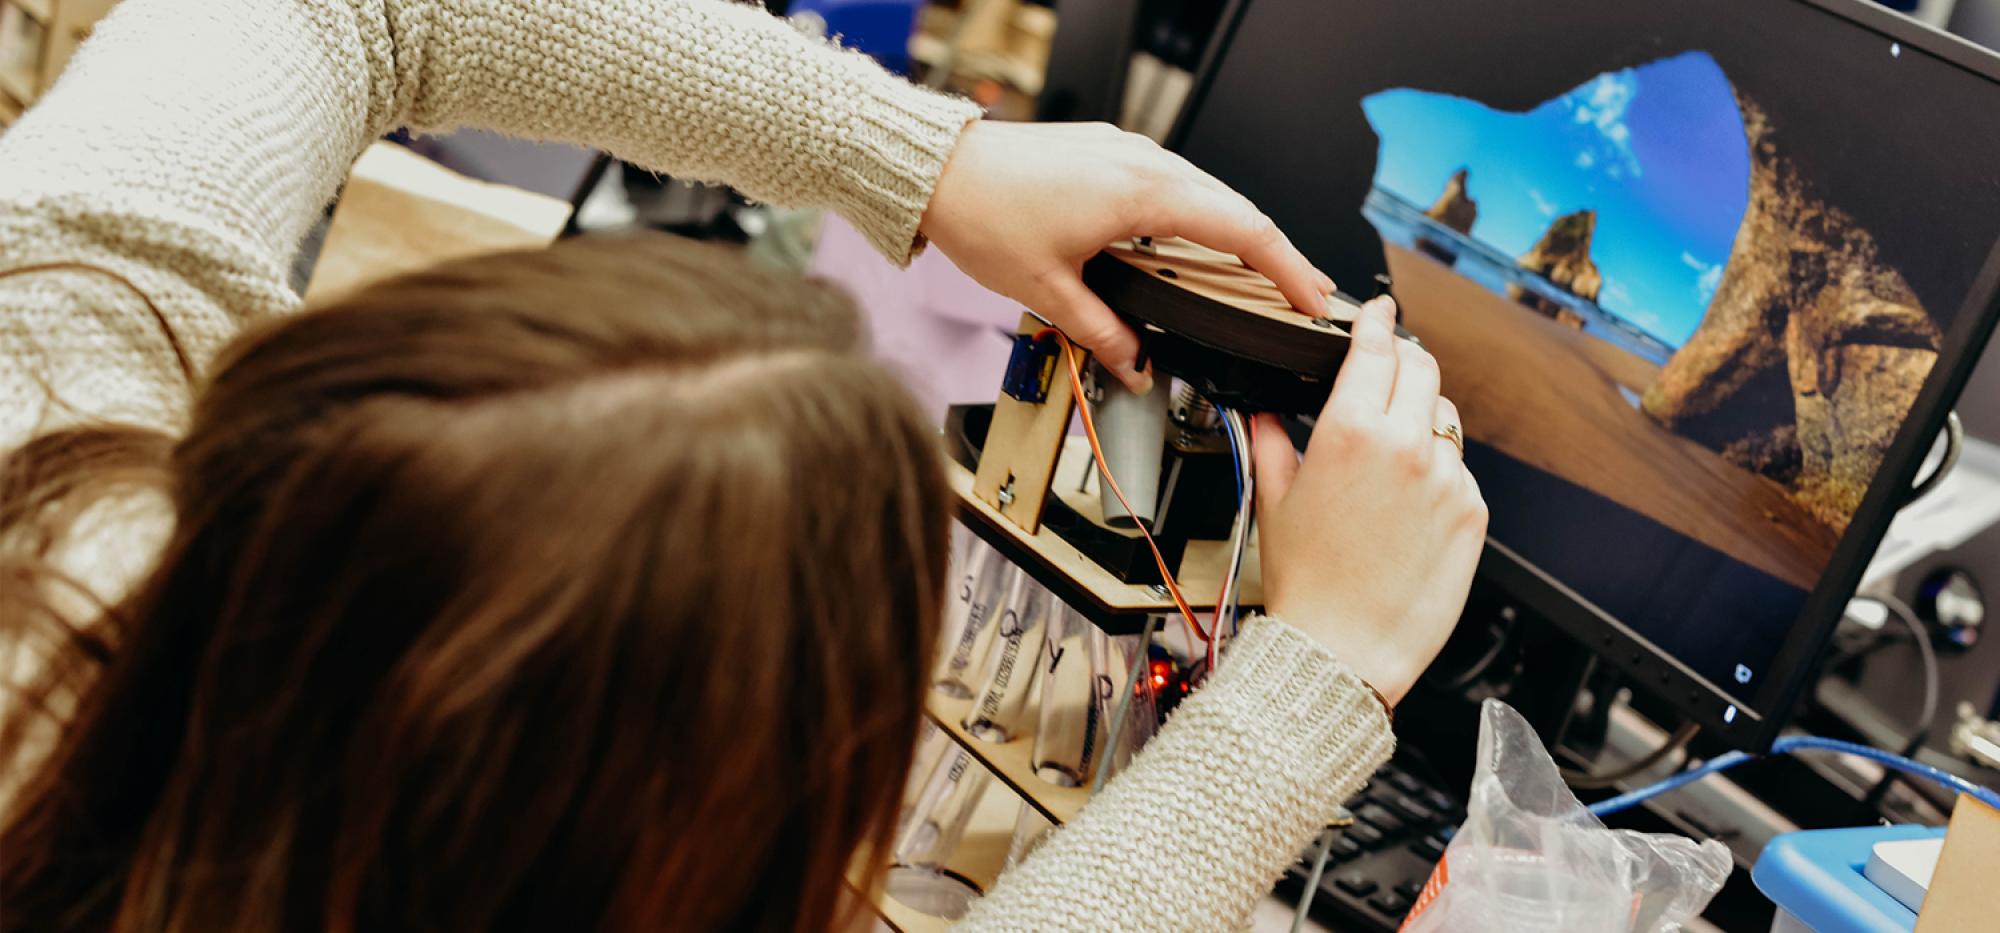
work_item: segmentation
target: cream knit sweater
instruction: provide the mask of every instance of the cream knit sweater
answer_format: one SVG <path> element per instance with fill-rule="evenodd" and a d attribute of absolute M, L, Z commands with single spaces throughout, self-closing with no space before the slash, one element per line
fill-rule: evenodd
<path fill-rule="evenodd" d="M 294 250 L 369 141 L 392 129 L 471 126 L 596 146 L 682 178 L 726 181 L 758 199 L 839 210 L 893 260 L 906 260 L 934 183 L 974 106 L 913 88 L 860 57 L 807 39 L 755 8 L 707 0 L 124 0 L 41 103 L 0 138 L 0 270 L 55 267 L 0 279 L 0 450 L 77 419 L 110 419 L 174 430 L 185 425 L 189 381 L 246 322 L 299 309 L 286 274 Z M 1301 633 L 1271 619 L 1249 623 L 1219 670 L 1103 795 L 978 903 L 963 930 L 1217 930 L 1235 927 L 1334 810 L 1388 754 L 1393 740 L 1380 708 L 1354 674 Z M 145 564 L 159 527 L 104 528 L 99 545 L 69 556 L 84 577 L 112 589 Z"/>

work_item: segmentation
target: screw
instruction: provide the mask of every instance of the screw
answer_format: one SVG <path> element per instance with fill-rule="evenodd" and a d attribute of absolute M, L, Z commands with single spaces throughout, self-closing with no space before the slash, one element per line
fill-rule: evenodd
<path fill-rule="evenodd" d="M 1011 476 L 997 493 L 997 497 L 1003 509 L 1008 506 L 1016 499 L 1013 489 L 1014 485 L 1014 481 Z"/>

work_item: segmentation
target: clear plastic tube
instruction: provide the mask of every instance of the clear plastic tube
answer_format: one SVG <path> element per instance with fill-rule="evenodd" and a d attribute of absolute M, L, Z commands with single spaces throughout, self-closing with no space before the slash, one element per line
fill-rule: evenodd
<path fill-rule="evenodd" d="M 1093 792 L 1129 763 L 1130 759 L 1150 740 L 1157 728 L 1157 695 L 1151 678 L 1147 676 L 1148 646 L 1159 620 L 1156 616 L 1149 624 L 1145 634 L 1114 639 L 1104 638 L 1099 656 L 1107 662 L 1099 680 L 1098 707 L 1102 721 L 1107 723 L 1106 751 L 1102 754 L 1091 784 Z"/>
<path fill-rule="evenodd" d="M 1022 801 L 1002 872 L 1008 871 L 1027 858 L 1043 843 L 1054 828 L 1054 824 L 1030 803 Z"/>
<path fill-rule="evenodd" d="M 953 744 L 935 768 L 919 794 L 910 819 L 899 834 L 894 849 L 895 862 L 902 867 L 938 868 L 959 846 L 967 826 L 993 779 L 991 773 L 962 748 Z"/>
<path fill-rule="evenodd" d="M 995 646 L 987 667 L 984 683 L 962 724 L 969 733 L 983 741 L 1006 743 L 1024 734 L 1033 717 L 1032 703 L 1040 667 L 1036 662 L 1040 652 L 1042 634 L 1060 604 L 1051 593 L 1024 574 L 1016 573 L 1009 598 L 997 611 L 992 626 Z"/>
<path fill-rule="evenodd" d="M 1096 655 L 1109 649 L 1099 628 L 1065 605 L 1046 628 L 1041 657 L 1041 704 L 1033 751 L 1033 763 L 1039 778 L 1059 786 L 1072 787 L 1087 785 L 1101 754 L 1107 723 L 1100 696 L 1111 687 L 1104 673 L 1106 661 Z"/>
<path fill-rule="evenodd" d="M 920 796 L 948 752 L 957 747 L 945 732 L 926 717 L 920 727 L 910 770 L 906 777 L 901 809 L 899 813 L 897 835 L 899 839 L 916 814 Z"/>
<path fill-rule="evenodd" d="M 945 647 L 941 654 L 935 679 L 936 690 L 960 699 L 970 698 L 994 645 L 992 622 L 998 606 L 1007 598 L 1016 579 L 1022 576 L 1018 568 L 984 542 L 974 539 L 971 543 L 962 570 L 953 582 L 947 603 Z"/>
<path fill-rule="evenodd" d="M 969 880 L 945 867 L 962 842 L 968 827 L 994 777 L 959 745 L 945 738 L 946 749 L 925 781 L 898 834 L 893 853 L 895 863 L 884 876 L 884 893 L 917 912 L 954 920 L 963 916 L 980 892 Z"/>

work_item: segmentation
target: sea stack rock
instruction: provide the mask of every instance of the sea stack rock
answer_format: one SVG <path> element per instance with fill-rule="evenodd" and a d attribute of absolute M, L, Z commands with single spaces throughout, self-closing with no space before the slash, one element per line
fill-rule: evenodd
<path fill-rule="evenodd" d="M 1477 217 L 1477 202 L 1470 197 L 1467 191 L 1468 169 L 1461 167 L 1450 178 L 1442 194 L 1426 212 L 1427 217 L 1462 234 L 1469 235 Z"/>
<path fill-rule="evenodd" d="M 1586 300 L 1595 301 L 1602 286 L 1602 276 L 1589 255 L 1596 219 L 1594 210 L 1584 209 L 1556 218 L 1535 247 L 1517 261 L 1519 266 Z M 1573 314 L 1563 314 L 1563 309 L 1532 291 L 1518 286 L 1509 286 L 1510 298 L 1574 326 L 1581 326 L 1582 320 Z"/>
<path fill-rule="evenodd" d="M 1663 426 L 1723 453 L 1730 460 L 1786 486 L 1789 496 L 1836 532 L 1845 528 L 1937 357 L 1941 334 L 1902 275 L 1880 259 L 1874 237 L 1843 210 L 1822 200 L 1785 154 L 1778 134 L 1761 108 L 1738 92 L 1750 153 L 1749 201 L 1722 278 L 1702 322 L 1688 341 L 1674 354 L 1642 399 L 1642 410 Z"/>

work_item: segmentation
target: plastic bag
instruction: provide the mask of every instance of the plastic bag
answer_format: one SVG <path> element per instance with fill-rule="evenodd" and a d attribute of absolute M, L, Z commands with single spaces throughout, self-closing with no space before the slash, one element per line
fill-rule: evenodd
<path fill-rule="evenodd" d="M 1711 839 L 1700 843 L 1678 835 L 1608 829 L 1575 799 L 1531 726 L 1507 704 L 1489 698 L 1482 703 L 1477 768 L 1469 798 L 1468 815 L 1401 928 L 1408 933 L 1460 933 L 1464 931 L 1518 931 L 1596 933 L 1603 931 L 1671 931 L 1698 914 L 1724 883 L 1733 865 L 1728 847 Z"/>

